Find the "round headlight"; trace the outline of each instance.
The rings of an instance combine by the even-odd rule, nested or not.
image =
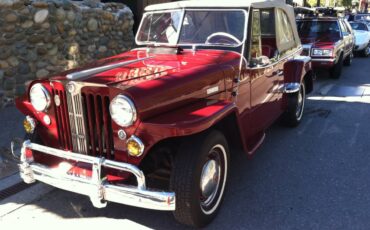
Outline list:
[[[33,85],[30,90],[30,99],[31,103],[35,109],[35,110],[40,111],[44,111],[49,107],[50,103],[50,95],[46,88],[39,83]]]
[[[131,125],[135,122],[136,118],[136,110],[134,105],[132,101],[127,97],[123,95],[118,95],[111,101],[110,106],[110,113],[113,120],[119,125],[125,127],[127,127]]]

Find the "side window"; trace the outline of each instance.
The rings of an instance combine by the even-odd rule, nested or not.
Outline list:
[[[290,22],[288,17],[284,11],[278,8],[277,13],[277,23],[276,28],[277,40],[277,44],[280,54],[280,56],[283,56],[293,50],[296,46],[296,42],[294,36],[293,29]]]
[[[275,16],[274,9],[272,8],[270,9],[254,9],[252,12],[252,22],[250,48],[249,59],[252,67],[255,66],[263,66],[267,65],[276,61],[278,52],[277,51],[276,41],[275,24]]]

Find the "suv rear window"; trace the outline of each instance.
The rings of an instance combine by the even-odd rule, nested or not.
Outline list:
[[[340,29],[338,25],[337,21],[297,21],[297,26],[298,32],[301,37],[311,37],[315,38],[325,36],[325,35],[332,36],[340,36]]]

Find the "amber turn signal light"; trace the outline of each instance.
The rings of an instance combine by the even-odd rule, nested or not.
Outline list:
[[[127,147],[128,154],[132,156],[137,157],[141,156],[144,151],[144,145],[141,140],[137,137],[133,135],[128,139],[126,143]]]
[[[35,120],[29,116],[27,116],[23,122],[23,126],[26,132],[27,133],[32,134],[34,131],[36,124]]]

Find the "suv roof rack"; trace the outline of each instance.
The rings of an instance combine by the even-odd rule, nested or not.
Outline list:
[[[307,7],[295,7],[294,10],[297,18],[316,17],[343,17],[345,9],[342,7],[315,7],[311,8]]]

